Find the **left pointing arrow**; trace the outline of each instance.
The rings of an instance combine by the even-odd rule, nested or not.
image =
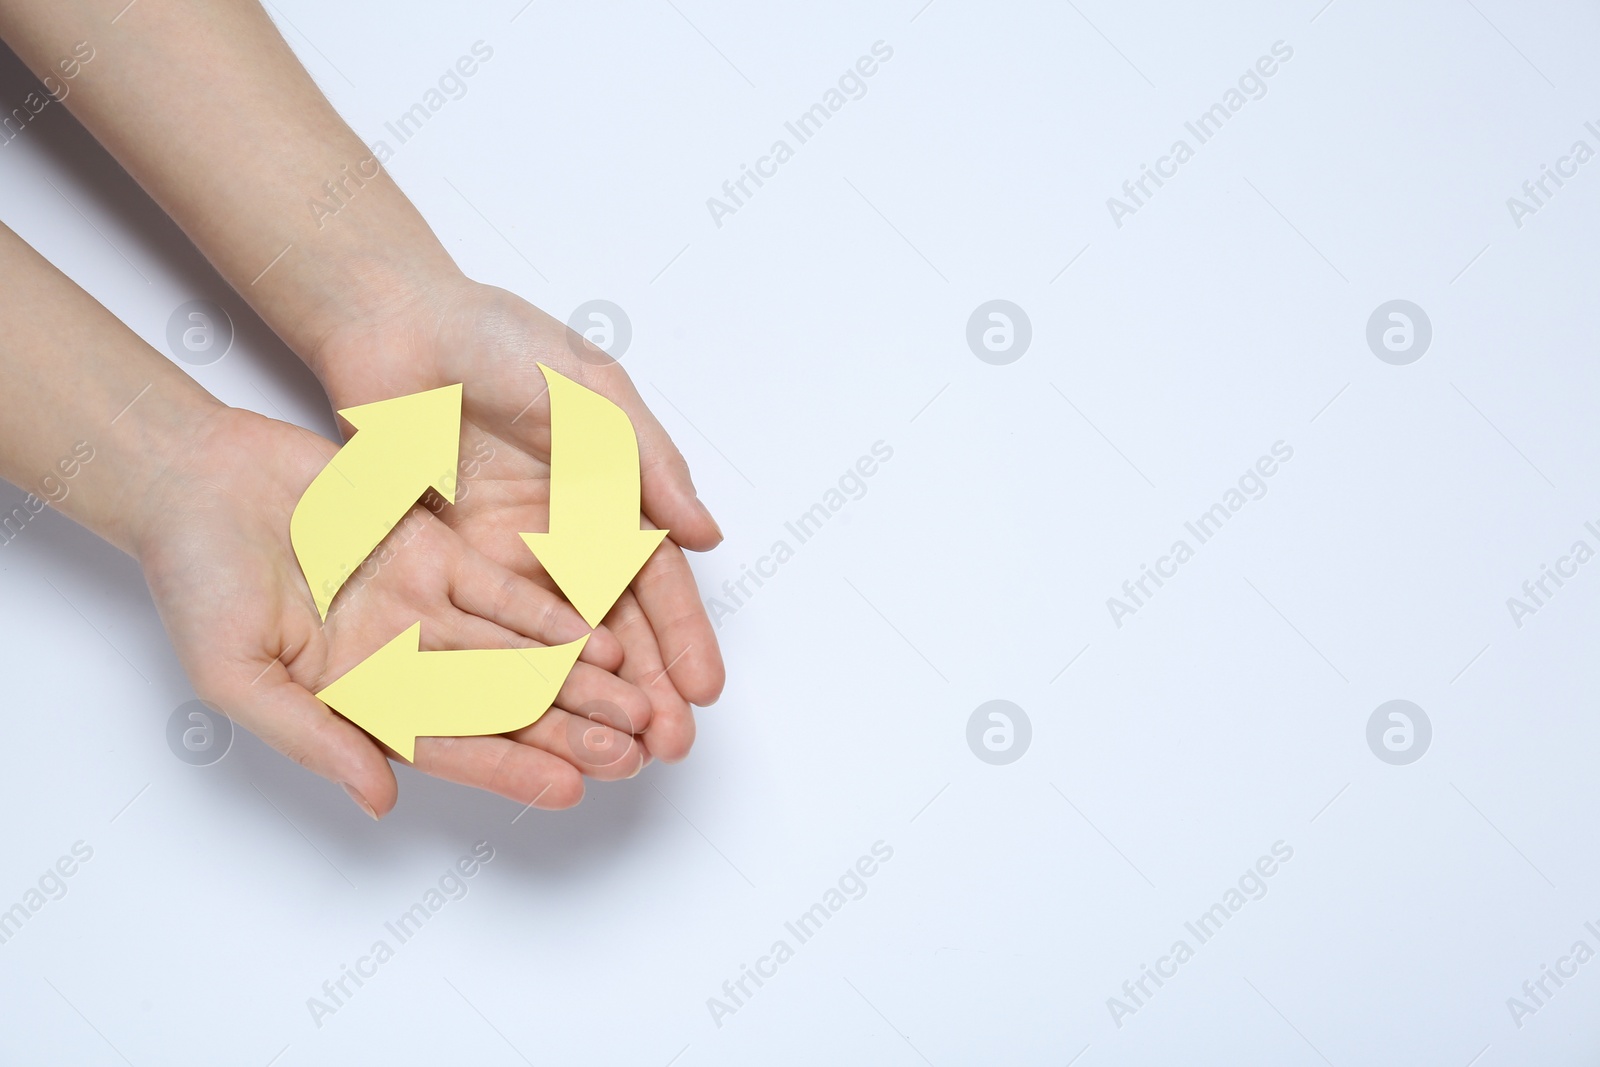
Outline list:
[[[291,542],[311,590],[320,616],[325,619],[332,600],[344,583],[430,486],[454,504],[463,388],[460,384],[342,410],[342,414],[358,431],[310,484],[295,508],[290,521]]]
[[[553,702],[588,638],[552,647],[419,652],[421,622],[416,623],[316,695],[321,700],[412,762],[416,738],[422,736],[473,736],[513,732],[538,720]]]

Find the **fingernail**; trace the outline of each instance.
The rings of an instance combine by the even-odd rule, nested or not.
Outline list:
[[[341,782],[341,786],[353,801],[370,817],[376,822],[379,818],[377,812],[356,789],[347,783]]]
[[[704,517],[714,528],[719,542],[724,539],[724,534],[709,509],[703,502],[696,498],[696,504]]]

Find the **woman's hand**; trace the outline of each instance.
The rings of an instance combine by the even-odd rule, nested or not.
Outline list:
[[[332,712],[313,695],[419,619],[424,649],[521,647],[568,642],[591,632],[579,615],[556,595],[475,551],[425,507],[415,507],[335,598],[325,624],[320,620],[289,540],[289,518],[306,486],[336,452],[336,445],[299,428],[220,405],[195,431],[184,463],[168,470],[146,500],[133,545],[166,627],[199,696],[295,760],[343,786],[375,818],[394,807],[397,786],[384,749],[357,726]],[[418,739],[415,766],[430,774],[504,795],[519,803],[557,810],[577,803],[584,792],[580,772],[607,779],[635,775],[650,758],[635,734],[651,731],[654,705],[640,689],[613,674],[624,662],[623,642],[603,627],[594,632],[552,707],[535,724],[507,736]]]
[[[653,711],[643,739],[650,755],[669,762],[685,757],[695,734],[690,704],[708,705],[720,695],[725,675],[715,636],[681,547],[706,550],[721,541],[721,532],[696,494],[685,462],[618,364],[541,311],[510,293],[457,276],[453,281],[407,290],[418,294],[372,315],[347,319],[320,344],[317,357],[311,360],[337,409],[463,382],[462,455],[466,462],[454,505],[440,516],[468,544],[499,565],[551,591],[556,589],[518,534],[548,530],[550,411],[545,381],[537,365],[541,362],[617,403],[631,419],[639,441],[643,523],[671,531],[605,620],[625,649],[618,675],[647,692]]]
[[[672,532],[613,611],[608,623],[627,650],[620,671],[649,693],[654,715],[644,743],[660,759],[682,758],[694,737],[689,703],[709,704],[721,693],[723,670],[712,629],[679,546],[703,551],[721,540],[716,525],[696,497],[684,462],[622,371],[596,349],[585,350],[563,326],[516,296],[465,280],[438,238],[360,138],[335,113],[256,0],[180,0],[142,10],[140,19],[119,25],[118,60],[81,62],[66,105],[163,207],[271,328],[319,374],[336,407],[347,407],[456,383],[465,383],[463,456],[491,449],[471,499],[443,516],[473,548],[531,580],[543,575],[516,534],[547,529],[549,418],[539,360],[618,403],[632,419],[641,443],[644,517]],[[0,32],[37,73],[49,73],[81,41],[99,40],[105,17],[93,3],[20,0],[0,5]],[[336,218],[306,209],[341,188]],[[227,181],[216,178],[217,145],[226,146]]]

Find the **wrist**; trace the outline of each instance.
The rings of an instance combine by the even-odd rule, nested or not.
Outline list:
[[[336,409],[453,383],[439,363],[439,354],[459,345],[461,319],[477,321],[487,293],[498,292],[471,280],[452,266],[448,271],[411,272],[404,276],[373,277],[357,296],[329,308],[329,318],[314,342],[300,354],[318,378]]]
[[[127,462],[108,466],[106,471],[119,485],[100,534],[143,564],[151,548],[174,523],[182,522],[183,510],[205,481],[205,462],[226,456],[227,427],[237,412],[206,394],[165,396],[134,418],[131,411],[123,421],[131,423],[110,442],[110,451]]]
[[[373,333],[406,316],[438,290],[466,280],[429,226],[386,171],[380,170],[355,190],[346,185],[342,202],[306,183],[310,197],[278,211],[274,230],[285,243],[281,256],[249,276],[232,278],[267,322],[320,378],[344,350],[346,337]],[[321,204],[324,199],[342,204],[336,213],[306,214],[304,203]]]
[[[406,257],[378,244],[346,240],[343,247],[323,259],[323,247],[308,248],[304,267],[283,286],[289,298],[263,301],[257,306],[269,323],[325,385],[360,346],[357,339],[394,332],[396,325],[414,320],[436,292],[466,280],[452,262],[428,262],[426,257]]]

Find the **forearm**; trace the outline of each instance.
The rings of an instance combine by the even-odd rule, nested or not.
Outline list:
[[[66,514],[125,551],[135,554],[164,484],[184,463],[189,441],[220,404],[4,226],[0,225],[0,386],[6,401],[0,405],[0,475]]]
[[[0,34],[41,78],[49,75],[65,92],[65,104],[179,224],[219,270],[288,344],[314,367],[331,334],[361,321],[380,321],[388,308],[403,304],[456,269],[449,256],[411,203],[320,93],[256,0],[165,0],[134,5],[110,23],[126,0],[3,0],[0,4]],[[58,66],[82,41],[94,52],[68,80]],[[315,203],[338,205],[337,214],[316,210]]]

